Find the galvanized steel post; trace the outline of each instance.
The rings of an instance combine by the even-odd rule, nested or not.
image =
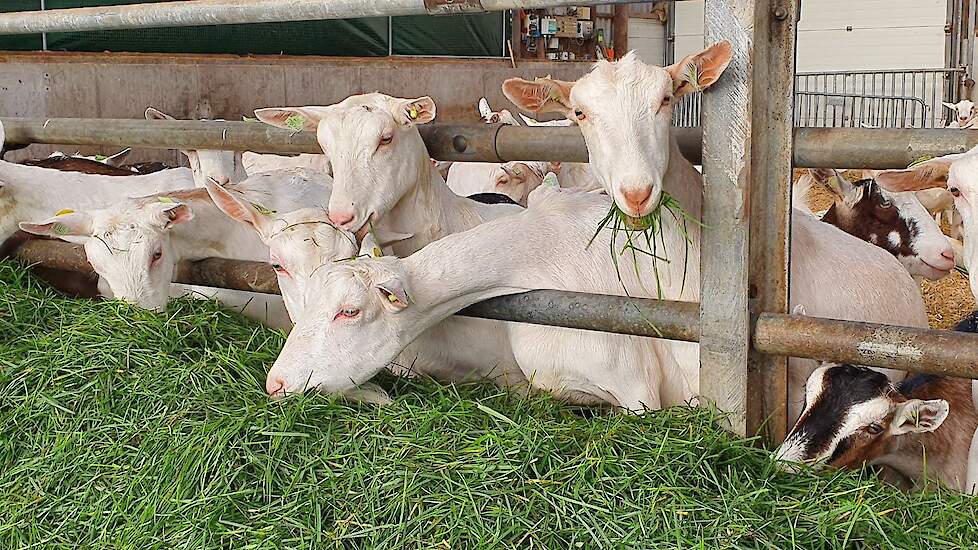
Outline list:
[[[791,208],[792,164],[793,85],[795,64],[796,0],[772,0],[757,3],[755,9],[751,138],[750,213],[748,292],[752,317],[765,312],[786,313],[789,301],[789,225]],[[747,434],[756,434],[763,428],[770,442],[777,444],[784,440],[787,428],[787,358],[763,353],[751,348],[747,372]]]
[[[731,43],[732,59],[723,76],[703,96],[703,158],[704,190],[701,256],[701,281],[700,395],[727,413],[726,427],[740,436],[747,435],[747,367],[750,344],[750,321],[748,305],[748,270],[749,202],[752,120],[754,19],[755,9],[763,9],[771,0],[705,0],[705,42],[710,45],[724,39]]]

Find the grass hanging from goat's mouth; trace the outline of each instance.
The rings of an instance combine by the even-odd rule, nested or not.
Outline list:
[[[692,241],[689,235],[687,221],[703,227],[701,221],[684,209],[679,201],[664,191],[657,205],[651,212],[641,217],[630,216],[620,209],[616,202],[612,201],[608,214],[600,221],[594,234],[589,241],[587,246],[591,245],[602,230],[611,228],[612,233],[609,243],[609,248],[619,282],[626,296],[632,297],[622,278],[619,256],[630,253],[632,267],[640,285],[645,292],[650,293],[642,280],[639,262],[639,257],[648,257],[651,262],[656,284],[656,298],[661,300],[663,294],[658,262],[671,263],[662,230],[663,226],[663,213],[666,212],[673,217],[683,237],[683,273],[680,294],[684,291],[686,279],[690,245]],[[619,237],[624,234],[624,242],[618,250]],[[650,326],[661,336],[661,332],[647,319]],[[645,248],[640,246],[644,240]]]

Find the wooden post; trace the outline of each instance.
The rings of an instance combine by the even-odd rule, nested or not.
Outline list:
[[[612,21],[612,33],[613,45],[616,59],[624,56],[628,51],[628,29],[630,10],[630,6],[626,4],[624,5],[618,5],[614,6],[614,13]]]
[[[783,409],[784,362],[752,355],[749,342],[752,331],[751,304],[766,311],[783,312],[787,304],[787,216],[790,206],[791,104],[794,50],[794,0],[705,0],[705,43],[710,44],[725,39],[731,43],[733,58],[722,78],[704,95],[703,110],[704,228],[702,240],[701,359],[700,394],[728,414],[727,427],[738,435],[752,435],[768,413]],[[760,256],[772,254],[760,263],[755,262]],[[752,228],[751,213],[759,218]],[[755,283],[756,293],[752,293],[748,282]],[[751,190],[756,193],[756,201],[750,201]],[[775,433],[783,434],[783,426]],[[756,242],[751,246],[752,233]]]

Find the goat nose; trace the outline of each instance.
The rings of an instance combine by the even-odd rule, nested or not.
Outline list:
[[[269,376],[266,381],[266,390],[269,395],[274,398],[280,398],[284,396],[285,392],[285,380],[280,376]]]
[[[328,216],[329,221],[336,226],[342,226],[346,225],[350,223],[354,220],[355,216],[354,212],[331,212]]]
[[[652,186],[639,189],[629,190],[622,191],[622,194],[628,206],[637,211],[640,211],[645,203],[650,197],[652,193]]]
[[[955,260],[955,254],[953,250],[949,248],[942,252],[941,256],[952,262],[956,261]]]

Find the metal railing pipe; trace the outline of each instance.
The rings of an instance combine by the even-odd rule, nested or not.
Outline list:
[[[761,313],[757,319],[753,335],[753,346],[758,352],[973,378],[978,378],[978,334],[890,326],[785,314]],[[699,304],[549,290],[536,291],[494,298],[471,306],[459,313],[467,316],[695,342],[699,341]],[[280,294],[275,273],[267,263],[211,258],[178,264],[174,282],[272,294]],[[93,273],[82,246],[54,240],[29,240],[14,253],[21,262],[48,269]]]
[[[415,15],[440,15],[568,6],[580,4],[578,0],[313,0],[186,0],[169,2],[16,12],[0,14],[0,35],[61,32],[96,31],[127,29],[237,24]],[[606,4],[625,4],[632,0],[602,0]]]
[[[763,313],[758,316],[752,343],[759,352],[830,361],[970,378],[978,378],[978,334],[883,325],[786,314]]]
[[[5,143],[16,145],[41,144],[196,149],[218,149],[287,154],[322,152],[312,132],[291,132],[255,122],[219,121],[166,121],[162,120],[57,118],[46,119],[0,118],[6,134]],[[922,157],[962,152],[978,145],[978,131],[949,129],[794,128],[794,166],[802,167],[869,168],[874,169],[901,168]],[[533,128],[498,125],[479,125],[432,124],[419,127],[431,155],[438,160],[461,161],[502,162],[513,160],[547,160],[567,162],[587,162],[588,153],[579,129],[572,127]],[[672,128],[683,154],[694,163],[700,164],[702,133],[701,128]]]

